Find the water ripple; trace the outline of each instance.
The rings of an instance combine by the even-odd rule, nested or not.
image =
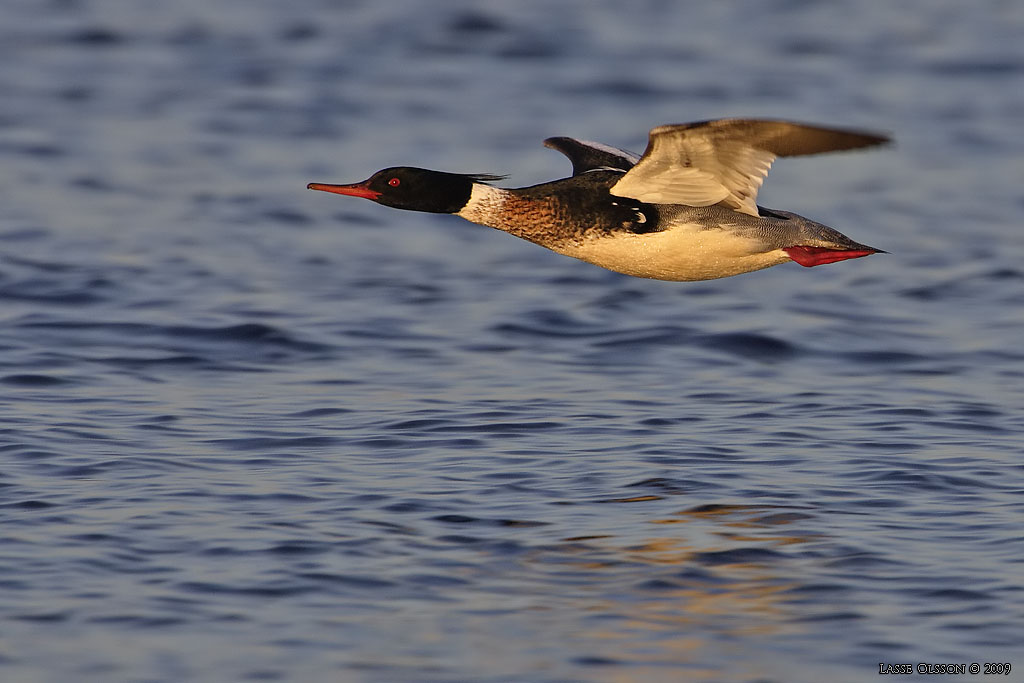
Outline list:
[[[1019,165],[1021,112],[1019,22],[1009,6],[982,10],[949,1],[874,4],[867,10],[792,0],[733,6],[721,3],[345,3],[283,3],[43,3],[8,3],[0,29],[2,196],[0,218],[0,500],[1,680],[304,680],[439,681],[699,680],[863,680],[873,661],[1007,661],[1024,649],[1019,561],[1024,419]],[[791,264],[721,281],[676,283],[625,278],[462,221],[304,191],[309,180],[353,181],[390,164],[512,173],[509,185],[543,182],[569,169],[537,141],[564,134],[641,150],[651,125],[734,114],[771,115],[893,131],[899,145],[877,153],[778,162],[761,196],[894,253],[810,270]]]

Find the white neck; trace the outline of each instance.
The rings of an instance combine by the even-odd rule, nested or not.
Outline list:
[[[508,191],[480,183],[473,183],[471,194],[467,204],[455,214],[471,222],[493,227],[508,196]]]

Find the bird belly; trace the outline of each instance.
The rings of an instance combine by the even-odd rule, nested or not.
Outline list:
[[[770,246],[749,231],[730,230],[728,225],[708,227],[698,223],[678,223],[662,231],[644,234],[621,232],[587,235],[578,240],[551,246],[555,251],[613,271],[637,277],[673,281],[693,281],[726,277],[770,267],[791,260],[784,250]]]

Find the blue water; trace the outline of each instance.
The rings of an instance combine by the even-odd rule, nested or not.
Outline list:
[[[25,0],[4,5],[0,33],[0,679],[7,681],[877,681],[879,663],[1012,663],[1012,676],[952,676],[956,680],[1022,680],[1024,669],[1024,195],[1024,10],[1018,2],[913,1],[900,3],[436,2]],[[564,176],[570,165],[539,140],[565,134],[641,151],[652,125],[734,115],[770,116],[890,131],[898,145],[881,151],[779,162],[760,193],[761,204],[810,216],[891,254],[807,270],[793,264],[725,280],[682,284],[628,279],[452,217],[396,212],[368,202],[305,191],[306,182],[354,182],[389,164],[510,174],[513,186]]]

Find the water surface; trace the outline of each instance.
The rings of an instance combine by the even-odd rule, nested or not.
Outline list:
[[[1024,14],[1015,3],[918,2],[862,7],[783,0],[757,4],[617,3],[128,2],[84,0],[13,4],[0,25],[0,521],[0,678],[21,681],[293,680],[298,681],[802,681],[875,679],[879,663],[1024,662],[1021,514],[1024,510],[1024,257],[1020,122],[1024,116]],[[539,145],[544,136],[571,135],[642,151],[652,125],[732,115],[771,116],[889,130],[899,143],[886,151],[780,162],[766,183],[760,202],[817,219],[892,254],[807,270],[792,264],[722,281],[671,284],[621,277],[451,217],[408,213],[304,190],[307,181],[354,182],[389,164],[511,174],[515,186],[566,175],[569,163]]]

